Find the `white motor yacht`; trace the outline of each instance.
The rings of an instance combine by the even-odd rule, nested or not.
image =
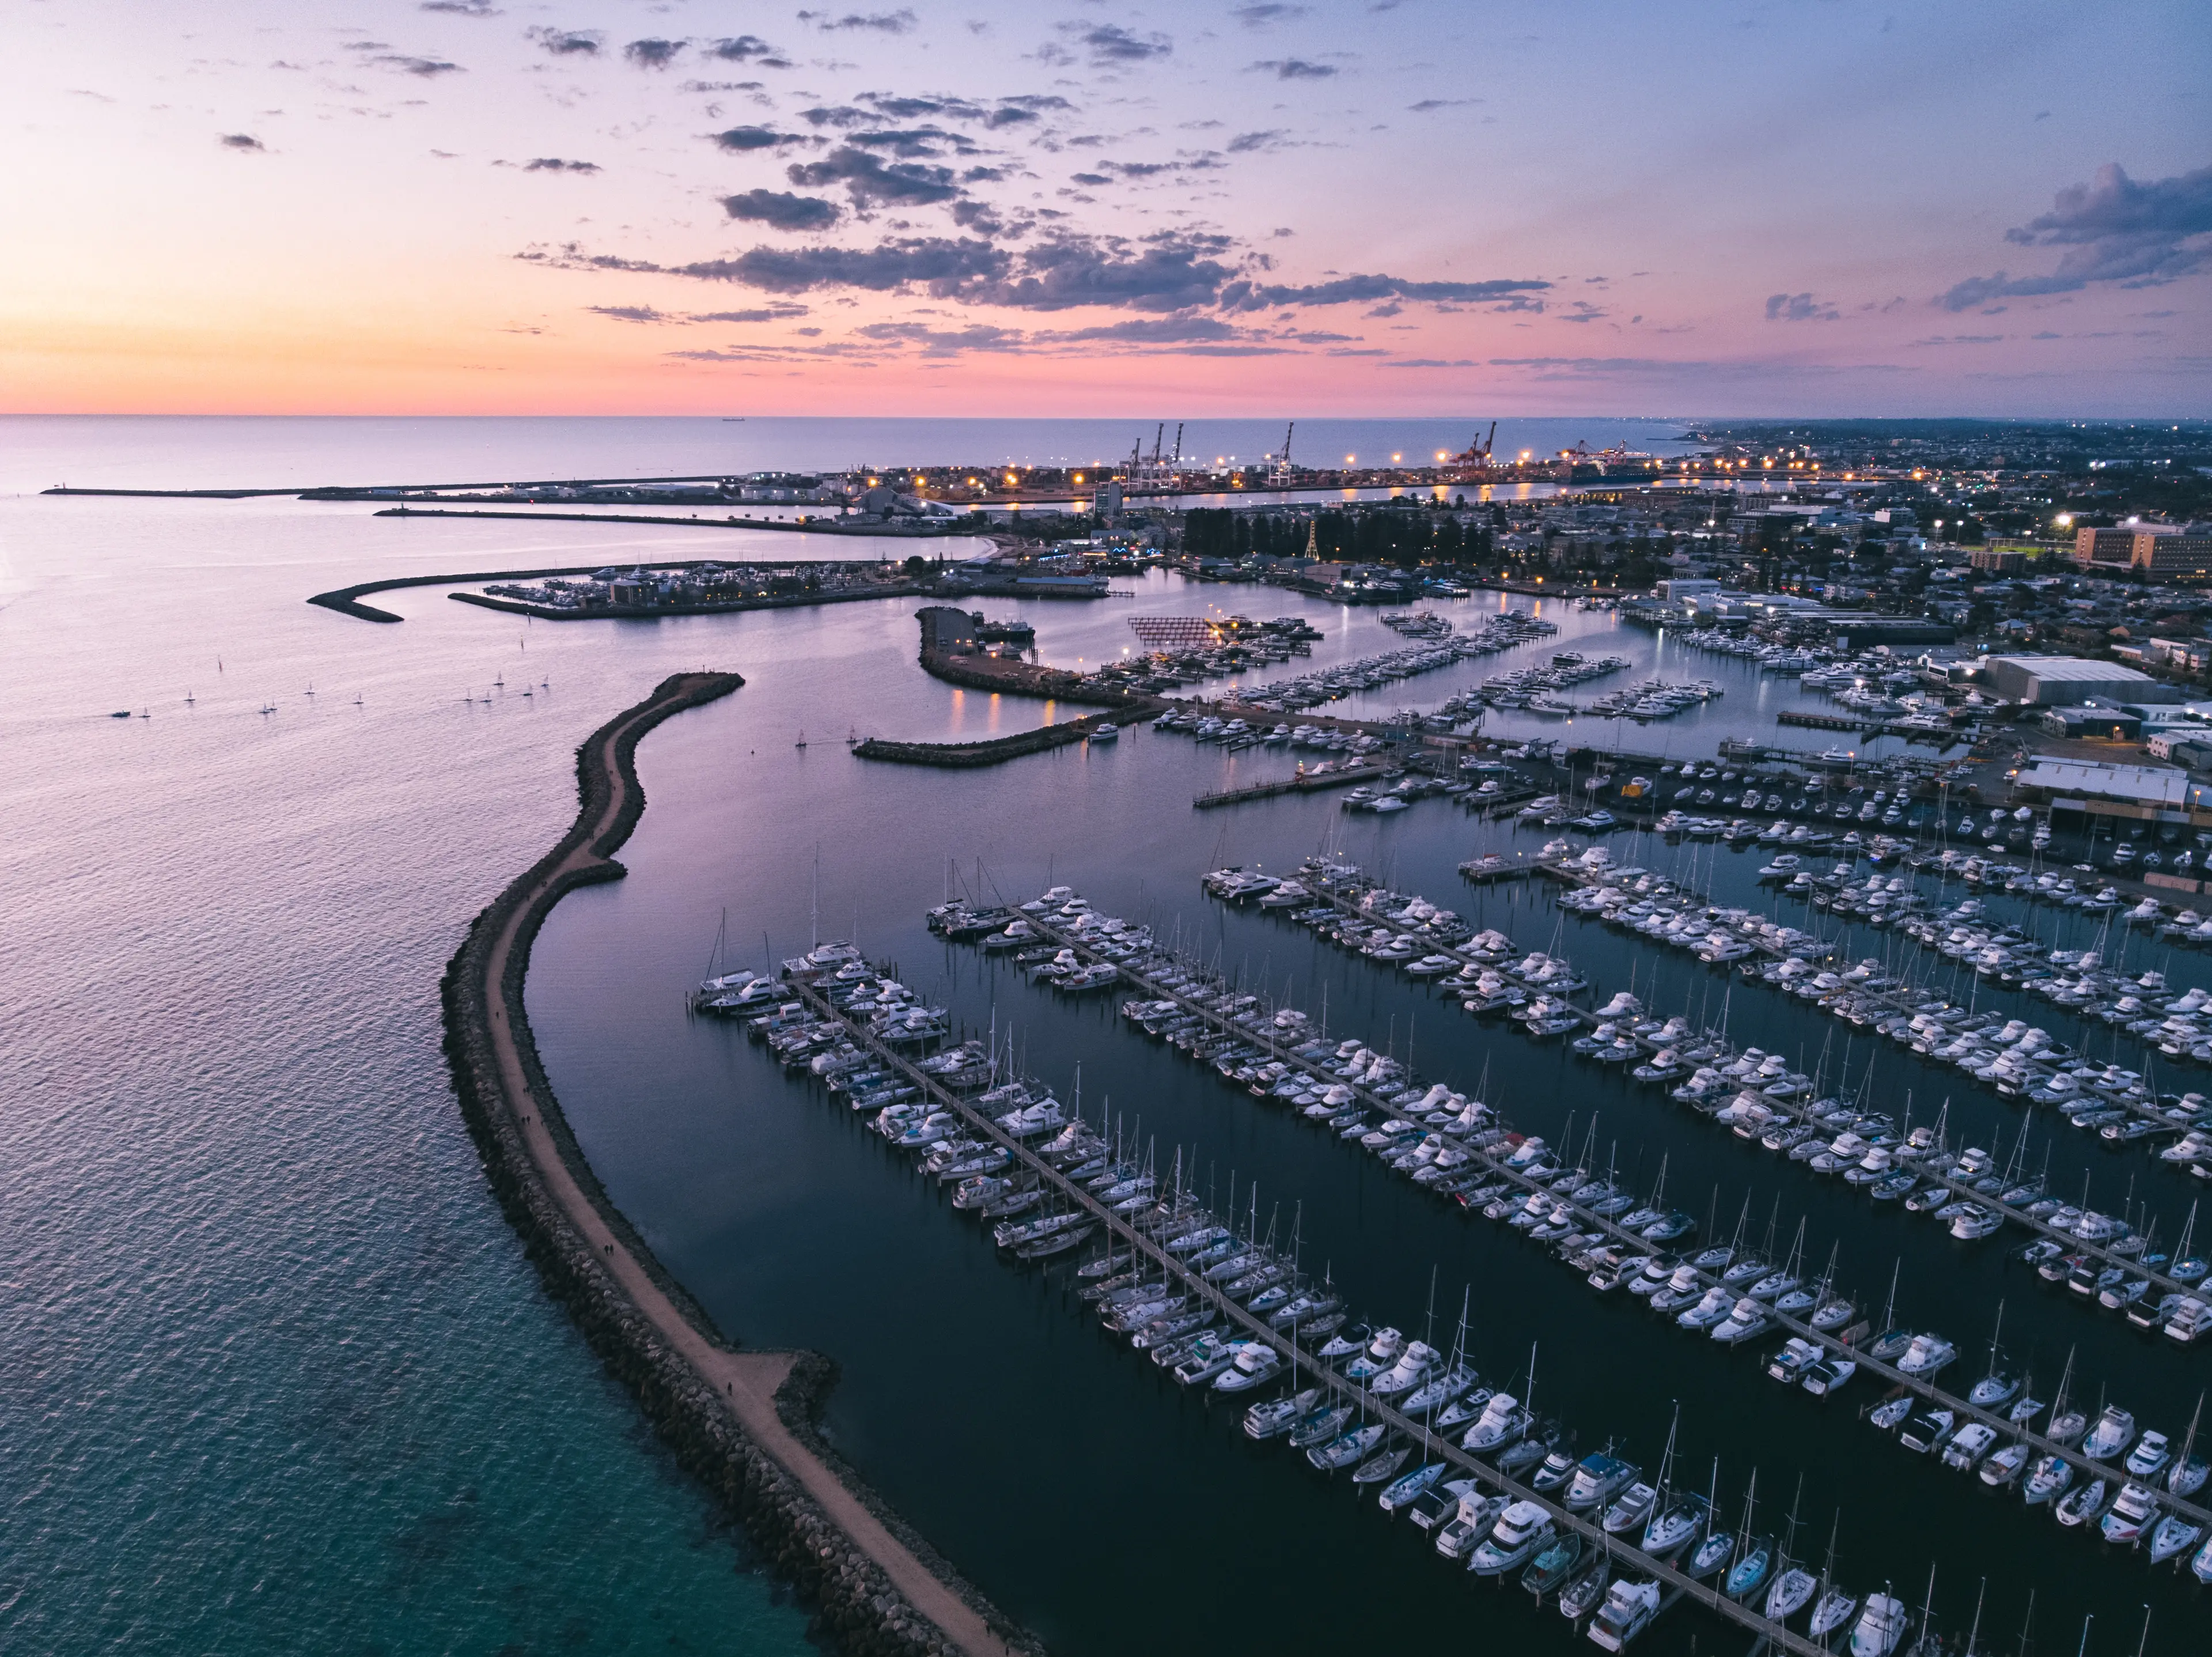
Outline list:
[[[1728,1317],[1736,1297],[1725,1287],[1716,1286],[1708,1289],[1697,1304],[1679,1313],[1675,1321],[1683,1328],[1700,1331],[1711,1329]]]
[[[1945,1465],[1960,1472],[1972,1471],[1995,1445],[1997,1435],[1996,1428],[1981,1422],[1971,1422],[1956,1432],[1942,1449],[1942,1459]]]
[[[1638,1480],[1623,1489],[1602,1515],[1602,1527],[1609,1534],[1620,1534],[1644,1525],[1651,1514],[1657,1498],[1656,1487]]]
[[[2023,1486],[2023,1501],[2030,1506],[2050,1501],[2062,1495],[2073,1482],[2075,1465],[2063,1457],[2048,1453],[2036,1460]]]
[[[1584,1458],[1576,1470],[1564,1502],[1570,1512],[1581,1512],[1600,1506],[1618,1491],[1634,1482],[1640,1470],[1632,1464],[1605,1453],[1595,1453]]]
[[[2081,1444],[2081,1453],[2090,1460],[2100,1462],[2112,1460],[2126,1449],[2136,1435],[2135,1419],[2130,1412],[2115,1404],[2106,1408]]]
[[[1444,1557],[1455,1560],[1468,1557],[1492,1530],[1508,1502],[1503,1496],[1487,1496],[1471,1492],[1462,1495],[1456,1516],[1439,1530],[1434,1544],[1436,1550]]]
[[[1607,1651],[1620,1652],[1657,1615],[1662,1594],[1655,1580],[1624,1578],[1611,1584],[1606,1600],[1591,1621],[1588,1636],[1591,1642]]]
[[[1886,1593],[1871,1595],[1851,1632],[1849,1646],[1850,1657],[1892,1657],[1907,1627],[1908,1613],[1903,1601]]]
[[[1957,1356],[1956,1347],[1939,1335],[1926,1333],[1914,1336],[1906,1350],[1896,1362],[1899,1372],[1910,1375],[1923,1376],[1932,1375]]]
[[[1530,1411],[1516,1398],[1506,1392],[1495,1393],[1462,1440],[1462,1447],[1476,1455],[1499,1450],[1524,1435],[1530,1423]]]
[[[1710,1338],[1725,1343],[1733,1343],[1754,1337],[1766,1330],[1771,1322],[1768,1309],[1758,1301],[1747,1295],[1736,1301],[1726,1319],[1711,1330]]]
[[[1422,1341],[1411,1342],[1390,1368],[1375,1377],[1370,1383],[1370,1390],[1377,1396],[1391,1396],[1417,1388],[1440,1361],[1443,1355]]]
[[[2156,1525],[2161,1514],[2153,1490],[2131,1480],[2125,1483],[2111,1509],[2103,1517],[2100,1526],[2105,1541],[2132,1548]]]
[[[1475,1550],[1469,1567],[1478,1575],[1498,1575],[1519,1567],[1557,1535],[1555,1519],[1548,1508],[1532,1501],[1517,1501],[1504,1510],[1490,1536]]]
[[[2141,1479],[2148,1479],[2163,1471],[2172,1458],[2172,1445],[2167,1435],[2151,1429],[2144,1433],[2127,1456],[2124,1464],[2125,1470],[2130,1476]]]

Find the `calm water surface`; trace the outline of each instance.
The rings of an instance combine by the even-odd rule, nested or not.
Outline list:
[[[1968,1380],[2002,1296],[2007,1349],[2048,1388],[2077,1343],[2077,1380],[2178,1434],[2201,1387],[2202,1360],[2149,1345],[2002,1263],[1749,1148],[1608,1074],[1496,1031],[1270,918],[1210,905],[1194,878],[1218,862],[1285,863],[1332,844],[1535,947],[1557,939],[1601,983],[1717,1017],[1723,982],[1555,911],[1534,891],[1468,892],[1453,866],[1486,846],[1534,846],[1432,801],[1394,820],[1347,822],[1325,798],[1200,816],[1191,795],[1288,764],[1148,732],[969,777],[866,765],[836,738],[1014,729],[1062,711],[952,691],[918,674],[908,604],[598,626],[528,626],[418,590],[393,596],[402,626],[356,624],[298,602],[339,582],[416,571],[697,555],[685,533],[502,522],[410,524],[294,503],[64,502],[0,499],[0,725],[14,757],[0,862],[10,923],[0,935],[0,1167],[7,1239],[0,1629],[23,1650],[787,1651],[801,1630],[536,1287],[459,1129],[437,1048],[434,981],[468,917],[568,819],[574,744],[669,670],[706,664],[743,671],[745,691],[662,728],[641,751],[649,807],[621,884],[564,903],[541,943],[529,993],[562,1099],[615,1196],[725,1326],[751,1343],[814,1345],[844,1366],[828,1426],[865,1474],[1005,1606],[1070,1653],[1440,1641],[1480,1651],[1565,1648],[1557,1617],[1440,1569],[1414,1539],[1105,1339],[1052,1275],[1012,1270],[882,1143],[682,1002],[724,923],[739,957],[849,932],[975,1026],[1012,1029],[1030,1067],[1167,1149],[1180,1144],[1223,1198],[1251,1185],[1367,1313],[1419,1327],[1434,1275],[1442,1331],[1470,1285],[1474,1354],[1493,1385],[1535,1368],[1538,1402],[1653,1466],[1678,1402],[1685,1465],[1720,1472],[1731,1511],[1757,1468],[1760,1526],[1782,1523],[1802,1477],[1801,1549],[1816,1552],[1839,1509],[1844,1577],[1917,1595],[1932,1557],[1941,1615],[1961,1630],[1986,1576],[1985,1643],[2011,1644],[2033,1586],[2042,1650],[2098,1615],[2094,1651],[2130,1651],[2147,1601],[2155,1654],[2202,1648],[2196,1590],[1995,1498],[1628,1307],[1122,1028],[1109,1004],[1059,1002],[921,929],[949,874],[1014,896],[1064,880],[1464,1087],[1480,1082],[1527,1128],[1584,1134],[1647,1186],[1664,1155],[1675,1200],[1839,1251],[1841,1278],[1877,1304],[1899,1261],[1899,1317],[1949,1332]],[[6,481],[214,482],[357,474],[359,434],[294,422],[272,436],[169,423],[124,466],[104,425],[10,426]],[[1310,613],[1327,631],[1316,663],[1395,647],[1374,618],[1267,594],[1155,582],[1127,604],[1023,606],[1051,661],[1117,655],[1133,612]],[[2015,1135],[2012,1106],[1741,985],[1729,1013],[1737,1039],[1873,1070],[1878,1093]],[[2061,1136],[2052,1175],[2185,1212],[2189,1182]],[[1565,612],[1559,649],[1599,643],[1692,677],[1731,669],[1589,612]],[[1428,706],[1534,649],[1395,685],[1376,701]],[[521,438],[468,432],[499,475],[558,469]],[[1759,859],[1705,850],[1699,877],[1743,898]],[[1676,1616],[1647,1640],[1662,1654],[1734,1638]],[[388,475],[441,454],[412,436],[369,456]],[[1743,720],[1763,687],[1735,680],[1705,720]],[[1639,732],[1706,754],[1724,726]]]

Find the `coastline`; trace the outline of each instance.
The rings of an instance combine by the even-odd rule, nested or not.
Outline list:
[[[625,874],[612,856],[633,831],[646,802],[634,766],[638,740],[668,716],[732,693],[744,681],[735,673],[676,674],[595,731],[578,750],[580,812],[560,841],[475,917],[441,984],[447,1058],[462,1111],[495,1193],[550,1295],[565,1306],[595,1351],[629,1389],[679,1461],[739,1519],[772,1562],[817,1608],[816,1630],[860,1657],[1004,1657],[1040,1651],[890,1510],[817,1436],[811,1418],[836,1371],[819,1354],[734,1351],[609,1199],[574,1139],[543,1069],[522,996],[531,946],[547,914],[568,891]]]
[[[860,538],[879,537],[923,539],[976,535],[986,533],[972,524],[905,527],[888,522],[864,525],[837,520],[819,521],[772,519],[750,519],[730,515],[720,518],[683,517],[629,514],[490,509],[396,506],[380,509],[374,516],[412,518],[430,517],[476,518],[625,524],[719,529],[753,529]]]

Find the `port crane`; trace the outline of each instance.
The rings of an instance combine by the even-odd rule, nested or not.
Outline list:
[[[1465,451],[1451,457],[1449,465],[1463,467],[1486,469],[1493,466],[1492,449],[1498,422],[1492,421],[1487,435],[1472,442]]]
[[[1267,475],[1269,483],[1279,487],[1286,486],[1292,482],[1295,476],[1290,459],[1291,438],[1295,430],[1295,421],[1287,424],[1285,442],[1279,453],[1272,458],[1273,463]]]
[[[1148,460],[1142,454],[1141,436],[1133,447],[1128,465],[1127,477],[1132,484],[1160,487],[1172,486],[1178,474],[1184,425],[1180,422],[1172,457],[1164,456],[1164,422],[1156,427],[1155,444]]]

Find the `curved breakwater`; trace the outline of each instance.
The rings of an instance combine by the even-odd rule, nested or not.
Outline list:
[[[832,1371],[812,1355],[735,1353],[714,1332],[705,1313],[667,1273],[611,1201],[576,1148],[538,1059],[522,1000],[531,944],[548,912],[568,892],[626,873],[611,857],[633,830],[645,803],[634,769],[637,741],[672,715],[728,696],[744,682],[734,673],[678,674],[592,734],[578,752],[580,813],[562,839],[477,916],[441,983],[447,1057],[461,1106],[493,1188],[550,1294],[562,1304],[686,1467],[744,1522],[773,1563],[817,1609],[817,1626],[846,1649],[869,1657],[931,1657],[957,1651],[994,1657],[1029,1644],[857,1481],[812,1429],[811,1415]]]

